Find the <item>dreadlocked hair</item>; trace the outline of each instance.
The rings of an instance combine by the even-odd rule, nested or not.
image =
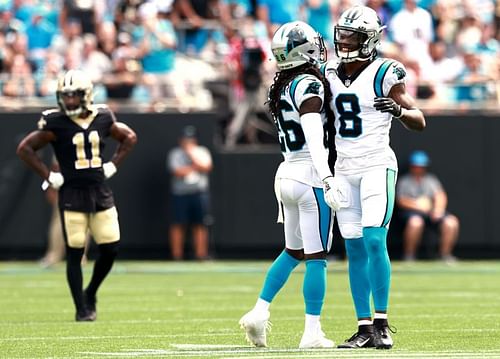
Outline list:
[[[295,78],[299,75],[304,74],[309,74],[318,78],[323,83],[325,97],[324,102],[324,107],[327,111],[328,117],[333,119],[333,114],[328,106],[332,98],[332,93],[328,82],[319,68],[313,64],[307,63],[297,67],[277,72],[273,80],[273,83],[270,87],[268,105],[273,118],[277,118],[280,113],[279,103],[283,89]]]

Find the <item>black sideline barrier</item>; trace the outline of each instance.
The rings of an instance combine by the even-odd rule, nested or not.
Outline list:
[[[214,222],[210,229],[212,250],[217,258],[269,258],[275,256],[282,248],[283,237],[281,225],[276,224],[277,207],[273,192],[274,171],[281,160],[278,146],[266,146],[260,151],[224,151],[213,142],[219,129],[219,117],[215,114],[119,114],[118,118],[136,130],[139,141],[134,151],[111,180],[121,221],[122,242],[120,258],[168,259],[169,176],[166,170],[166,154],[175,144],[183,125],[192,124],[198,127],[200,142],[211,149],[214,159],[214,171],[211,177],[213,217]],[[407,157],[413,149],[422,149],[428,152],[432,161],[430,169],[440,177],[449,195],[449,210],[461,219],[461,232],[456,253],[463,258],[500,258],[500,224],[497,207],[500,202],[500,168],[496,165],[500,142],[495,139],[500,131],[500,121],[495,117],[465,115],[444,117],[427,116],[428,128],[422,133],[408,132],[395,120],[391,134],[391,142],[399,158],[401,173],[405,171]],[[36,127],[39,114],[18,114],[2,113],[0,119],[0,259],[32,259],[40,257],[44,253],[50,209],[40,188],[41,179],[27,169],[16,156],[15,149],[21,137]],[[401,230],[396,211],[390,231],[389,247],[392,258],[399,258],[401,250]],[[336,235],[333,253],[343,256],[343,244]],[[423,248],[437,245],[435,235]],[[42,154],[48,161],[51,155],[49,150]],[[114,146],[108,146],[108,157]]]

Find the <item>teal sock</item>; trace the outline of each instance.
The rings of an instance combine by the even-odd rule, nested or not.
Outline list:
[[[283,251],[275,260],[272,264],[267,273],[260,296],[260,298],[270,303],[274,298],[279,291],[284,285],[288,279],[291,273],[300,262],[300,261],[294,258],[285,251]]]
[[[312,315],[320,315],[322,308],[326,291],[326,273],[327,263],[326,259],[315,259],[311,260],[306,260],[306,269],[303,286],[303,293],[305,304],[305,313]]]
[[[348,258],[348,266],[350,287],[357,318],[371,318],[370,295],[370,283],[368,271],[368,257],[363,238],[345,239],[345,245]]]
[[[387,250],[387,229],[383,227],[370,227],[362,229],[369,260],[368,264],[370,283],[375,309],[375,311],[386,311],[388,306],[391,274],[391,265]]]

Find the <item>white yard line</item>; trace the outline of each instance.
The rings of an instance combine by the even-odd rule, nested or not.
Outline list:
[[[285,349],[268,349],[246,348],[231,345],[227,346],[222,345],[198,344],[172,344],[171,346],[182,350],[150,349],[126,349],[116,352],[81,352],[75,353],[85,356],[131,357],[150,356],[163,356],[161,355],[180,357],[223,357],[228,359],[249,358],[279,358],[288,357],[329,358],[335,357],[344,358],[382,357],[399,358],[497,358],[500,356],[500,350],[489,350],[470,352],[451,351],[413,352],[407,352],[395,350],[391,351],[362,350],[356,351],[343,350],[339,349],[315,350]],[[212,349],[220,348],[220,350],[212,350]]]
[[[88,341],[86,340],[117,339],[137,339],[138,335],[120,335],[98,336],[88,336],[63,336],[53,337],[49,336],[39,337],[20,337],[0,338],[0,342],[21,341],[41,341],[58,339],[56,340],[81,340]],[[442,333],[460,333],[464,332],[471,333],[491,333],[500,332],[500,328],[459,328],[457,329],[429,329],[423,330],[421,329],[405,330],[405,333],[435,333],[433,332]],[[194,333],[175,334],[140,335],[141,338],[148,338],[152,339],[157,338],[177,338],[192,337]],[[208,333],[196,333],[196,336],[202,337],[223,336],[228,336],[228,331],[221,331]],[[243,332],[235,330],[233,334],[235,336],[241,336]],[[144,323],[148,323],[146,320]]]

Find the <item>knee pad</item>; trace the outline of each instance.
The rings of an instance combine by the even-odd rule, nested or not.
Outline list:
[[[362,227],[360,223],[348,223],[346,224],[339,224],[339,229],[343,238],[346,239],[351,239],[360,238],[363,236],[363,232]]]

